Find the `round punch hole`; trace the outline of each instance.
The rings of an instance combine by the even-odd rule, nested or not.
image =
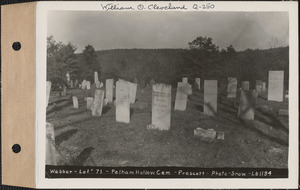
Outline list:
[[[18,144],[14,144],[12,147],[13,152],[15,153],[19,153],[21,150],[21,146]]]
[[[21,48],[21,43],[19,42],[14,42],[12,46],[12,47],[15,51],[19,51]]]

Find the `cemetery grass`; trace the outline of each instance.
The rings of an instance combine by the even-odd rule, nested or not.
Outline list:
[[[49,107],[56,103],[58,108],[47,114],[47,121],[53,124],[55,128],[55,139],[58,161],[58,165],[101,166],[136,166],[140,167],[153,166],[175,166],[209,168],[222,167],[245,167],[288,168],[288,135],[289,131],[288,116],[278,116],[278,109],[288,109],[288,98],[282,102],[266,101],[267,93],[261,93],[257,100],[255,120],[251,121],[244,121],[237,118],[238,103],[237,99],[227,99],[223,92],[218,93],[218,112],[216,117],[210,117],[202,114],[203,110],[203,91],[193,89],[193,94],[188,96],[187,111],[174,111],[174,105],[176,89],[172,89],[171,129],[169,131],[147,130],[146,126],[151,123],[151,104],[152,98],[151,89],[147,89],[143,92],[138,87],[136,98],[136,103],[131,105],[131,120],[129,124],[115,122],[115,108],[113,103],[103,107],[103,112],[101,117],[92,116],[91,111],[87,110],[84,98],[87,94],[87,90],[75,89],[69,89],[69,96],[60,98],[56,92],[51,92]],[[205,142],[194,136],[193,131],[198,127],[214,130],[225,133],[225,140],[215,140],[211,143]],[[79,109],[73,109],[71,95],[78,96]]]

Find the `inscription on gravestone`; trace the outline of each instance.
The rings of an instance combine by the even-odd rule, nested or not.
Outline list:
[[[103,102],[104,98],[104,91],[102,90],[96,90],[95,93],[95,97],[93,102],[92,113],[93,116],[101,116],[102,114],[103,103],[104,101]]]
[[[113,101],[113,84],[114,80],[112,79],[106,79],[106,85],[105,83],[106,93],[106,100],[110,103],[114,102]]]
[[[186,109],[187,101],[187,97],[189,90],[189,84],[187,83],[182,82],[178,82],[177,90],[175,100],[175,105],[174,110],[185,111]]]
[[[254,120],[255,112],[256,100],[258,93],[255,91],[246,91],[242,90],[241,93],[240,101],[239,106],[238,113],[238,117],[244,119],[250,120]]]
[[[204,114],[214,116],[217,114],[217,80],[205,80],[204,83]]]
[[[159,130],[168,130],[170,129],[171,117],[171,85],[163,84],[154,84],[152,88],[152,124],[156,126]]]
[[[284,71],[269,71],[269,75],[268,92],[268,100],[271,101],[275,101],[282,102],[283,100],[283,95],[284,75]]]
[[[116,121],[119,122],[129,123],[130,121],[130,112],[129,93],[129,82],[122,80],[120,80],[116,82]]]
[[[237,88],[237,79],[235,78],[229,77],[228,80],[227,96],[227,98],[236,98]]]

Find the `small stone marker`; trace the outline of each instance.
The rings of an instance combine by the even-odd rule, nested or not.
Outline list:
[[[220,131],[218,131],[217,134],[217,138],[215,139],[220,140],[224,140],[225,138],[225,133]]]
[[[185,111],[186,109],[187,101],[187,97],[189,89],[188,83],[180,82],[178,82],[177,91],[176,93],[175,104],[174,110]]]
[[[257,92],[261,92],[262,90],[262,81],[260,80],[256,80],[256,84],[255,88]]]
[[[135,103],[136,95],[137,88],[137,84],[133,83],[129,83],[129,96],[130,100],[129,100],[131,104],[134,104]]]
[[[262,92],[265,92],[266,90],[266,82],[262,82]]]
[[[286,116],[290,115],[289,114],[289,110],[283,109],[279,109],[279,115]]]
[[[106,95],[105,93],[106,100],[110,103],[114,102],[113,101],[113,86],[114,80],[112,79],[106,79],[106,85],[105,83],[106,92],[105,90]]]
[[[258,93],[255,91],[247,91],[241,90],[240,103],[239,102],[238,117],[240,118],[250,120],[254,120],[255,112],[256,100]]]
[[[92,110],[93,104],[93,100],[95,99],[91,97],[87,97],[86,99],[87,103],[87,108],[88,110]]]
[[[122,80],[120,80],[116,82],[116,121],[119,122],[129,123],[130,121],[130,111],[129,92],[129,82]]]
[[[86,84],[86,89],[90,90],[91,86],[91,82],[89,81],[87,81]]]
[[[194,132],[194,136],[198,137],[202,140],[207,142],[211,142],[209,143],[213,142],[216,137],[217,133],[214,129],[204,129],[199,127],[195,129]]]
[[[78,101],[77,97],[75,96],[72,97],[73,101],[73,105],[75,109],[78,109],[79,108]]]
[[[52,124],[48,123],[46,123],[46,165],[57,165],[57,158],[55,146],[55,141],[54,126]]]
[[[227,96],[227,98],[236,98],[237,88],[237,79],[235,78],[229,77],[228,80]]]
[[[199,90],[200,90],[200,86],[201,82],[200,84],[200,78],[196,78],[195,81]]]
[[[284,71],[269,71],[269,76],[268,93],[268,100],[271,101],[275,101],[282,102],[283,100],[283,95],[284,75]]]
[[[49,98],[50,98],[51,86],[52,83],[49,81],[47,81],[46,84],[46,108],[48,106]]]
[[[93,116],[100,116],[102,115],[102,111],[104,100],[104,91],[102,90],[96,90],[95,93],[95,97],[93,102],[92,113]]]
[[[217,80],[205,80],[204,83],[204,114],[212,116],[215,116],[217,113]]]
[[[160,130],[168,130],[170,129],[171,117],[171,85],[169,85],[160,83],[152,86],[152,125],[153,125]]]
[[[87,81],[85,80],[83,80],[81,85],[82,89],[86,89],[86,87]]]
[[[242,81],[242,90],[249,90],[249,81]]]
[[[183,77],[182,80],[183,83],[188,83],[188,78],[187,77]]]

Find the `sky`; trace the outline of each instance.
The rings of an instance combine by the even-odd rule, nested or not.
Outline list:
[[[289,34],[289,20],[287,12],[183,12],[174,11],[166,12],[139,12],[129,11],[121,12],[85,11],[48,11],[47,36],[53,35],[55,40],[65,43],[71,42],[78,47],[75,53],[81,53],[86,45],[92,45],[96,50],[141,48],[146,49],[175,48],[188,48],[188,42],[193,41],[197,36],[210,37],[213,39],[213,43],[217,45],[221,48],[225,48],[232,44],[237,51],[241,51],[249,48],[254,49],[268,49],[274,46],[288,46]]]

